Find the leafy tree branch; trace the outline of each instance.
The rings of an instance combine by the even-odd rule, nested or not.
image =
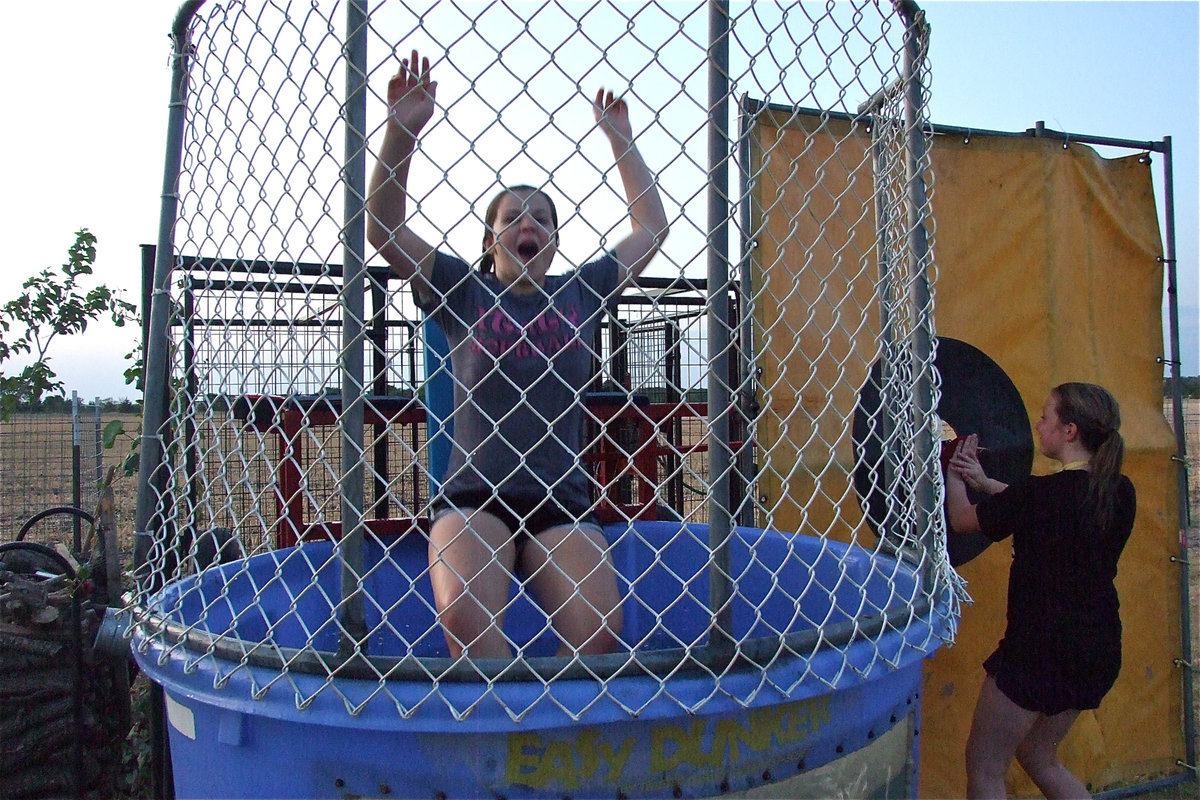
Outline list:
[[[73,245],[69,248],[67,261],[58,268],[47,268],[26,280],[22,286],[22,294],[0,306],[0,419],[9,419],[19,403],[37,404],[46,394],[63,393],[63,384],[49,364],[50,345],[59,337],[83,333],[91,322],[106,316],[118,327],[137,320],[137,307],[122,299],[117,291],[103,284],[86,290],[79,285],[80,278],[92,275],[96,252],[96,237],[85,228],[78,231]],[[19,357],[29,357],[33,362],[14,373],[5,367],[7,362]]]

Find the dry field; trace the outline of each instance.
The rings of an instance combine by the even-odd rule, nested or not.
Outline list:
[[[36,513],[52,506],[76,504],[73,489],[73,457],[75,433],[69,415],[18,414],[12,420],[0,424],[0,543],[15,537],[23,523]],[[140,426],[140,416],[135,414],[102,413],[99,426],[89,411],[84,413],[79,433],[78,506],[94,513],[96,501],[97,463],[104,472],[111,466],[118,467],[113,488],[116,496],[119,528],[132,526],[136,501],[136,476],[121,474],[120,467]],[[127,434],[116,442],[112,449],[106,451],[98,441],[102,427],[115,419],[121,421]]]
[[[1200,526],[1200,522],[1197,518],[1200,513],[1200,399],[1185,399],[1183,405],[1184,426],[1189,473],[1189,493],[1192,516],[1193,528]],[[1164,412],[1170,422],[1172,413],[1171,403],[1164,403]],[[1200,546],[1200,543],[1192,541],[1192,546]]]

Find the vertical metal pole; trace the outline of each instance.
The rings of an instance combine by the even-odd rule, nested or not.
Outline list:
[[[1170,353],[1169,358],[1173,389],[1172,396],[1172,415],[1177,447],[1177,476],[1178,510],[1181,532],[1191,529],[1191,517],[1187,465],[1186,439],[1183,412],[1179,331],[1177,274],[1174,213],[1172,138],[1168,136],[1163,138],[1164,181],[1165,256]],[[1192,602],[1185,537],[1181,536],[1180,582],[1181,594],[1182,661],[1184,665],[1192,664]],[[1197,764],[1194,668],[1183,668],[1185,753],[1186,762],[1193,765]]]
[[[1168,136],[1163,138],[1164,176],[1165,255],[1170,353],[1169,360],[1173,386],[1173,423],[1176,436],[1179,461],[1177,473],[1179,519],[1182,527],[1191,527],[1191,520],[1186,463],[1186,442],[1182,401],[1177,272],[1174,221],[1173,172],[1172,139]]]
[[[877,490],[886,493],[897,492],[897,484],[903,480],[901,466],[897,461],[894,434],[903,413],[903,395],[897,391],[896,380],[898,361],[893,306],[896,301],[893,281],[892,234],[891,206],[887,196],[887,188],[892,178],[893,164],[889,159],[883,138],[886,133],[882,126],[890,126],[886,114],[875,114],[872,120],[872,149],[875,179],[876,226],[879,276],[876,292],[880,322],[880,365],[878,390],[880,421],[880,460],[882,464],[882,488]],[[890,502],[884,518],[875,520],[880,536],[884,537],[893,525],[902,524],[902,520],[892,517]],[[887,96],[882,96],[879,101],[881,105],[887,102]]]
[[[169,339],[170,307],[169,284],[174,254],[173,233],[178,211],[178,179],[181,167],[184,130],[186,119],[186,92],[190,47],[188,29],[192,18],[205,0],[189,0],[179,8],[172,29],[172,71],[159,226],[149,307],[142,310],[150,319],[145,323],[142,433],[139,450],[139,475],[134,531],[134,562],[139,591],[148,591],[154,583],[147,580],[146,565],[153,543],[153,528],[161,526],[163,519],[153,520],[165,484],[163,434],[169,399]],[[161,686],[153,683],[150,691],[153,794],[155,798],[174,798],[174,793],[164,710],[165,697]]]
[[[388,395],[387,366],[387,326],[386,277],[379,278],[371,276],[369,285],[372,307],[372,317],[369,336],[372,354],[371,381],[372,386],[371,393],[376,396]],[[389,519],[388,489],[391,478],[388,452],[387,423],[376,423],[372,429],[374,442],[373,459],[375,470],[372,495],[374,519]]]
[[[82,508],[81,472],[81,449],[82,429],[79,411],[79,397],[77,391],[72,391],[71,409],[72,439],[71,461],[72,467],[72,505],[78,508]],[[79,553],[82,543],[81,526],[79,516],[73,516],[73,552]]]
[[[191,548],[198,533],[198,510],[200,506],[200,474],[201,466],[199,452],[200,445],[195,418],[199,388],[196,366],[196,282],[189,276],[184,282],[182,315],[184,332],[182,346],[182,361],[185,379],[182,384],[183,402],[179,405],[186,410],[182,423],[183,462],[187,495],[186,505],[179,517],[185,518],[186,522],[176,544],[177,559],[182,560]]]
[[[933,422],[936,409],[933,352],[933,320],[928,275],[930,256],[926,220],[928,209],[924,172],[927,162],[924,132],[924,95],[919,66],[924,62],[923,40],[927,33],[923,12],[913,4],[905,3],[901,11],[906,23],[904,68],[905,102],[905,122],[908,140],[907,176],[909,208],[908,248],[914,323],[912,349],[914,380],[914,455],[918,469],[916,484],[913,488],[916,511],[915,525],[921,533],[925,554],[934,552],[935,521],[937,517],[937,481]],[[922,569],[925,589],[931,589],[935,576],[927,558]]]
[[[729,542],[732,525],[732,510],[730,506],[730,468],[732,461],[729,430],[730,393],[728,383],[730,349],[732,345],[728,302],[730,287],[728,240],[729,199],[728,194],[729,137],[728,133],[729,55],[729,6],[727,0],[710,0],[708,59],[709,97],[708,152],[709,156],[707,282],[709,297],[708,310],[708,401],[710,492],[709,544],[712,554],[709,571],[711,613],[709,647],[723,651],[731,646],[732,617]]]
[[[755,518],[757,479],[751,435],[761,411],[758,376],[756,372],[756,352],[752,325],[754,317],[753,299],[753,283],[751,277],[752,254],[757,245],[756,231],[750,230],[752,209],[750,194],[750,141],[749,132],[753,117],[747,100],[744,96],[739,108],[738,141],[738,163],[740,211],[739,240],[742,256],[739,266],[739,301],[738,336],[740,351],[739,367],[738,406],[741,414],[739,438],[742,443],[737,453],[736,462],[743,489],[734,517],[739,525],[752,526],[756,524]]]
[[[102,426],[101,403],[99,396],[94,398],[94,442],[95,464],[95,484],[98,488],[103,480],[103,445]]]
[[[342,301],[342,415],[340,420],[342,437],[341,508],[342,514],[341,570],[342,598],[339,655],[348,659],[365,646],[366,628],[361,579],[364,572],[364,462],[364,346],[365,342],[364,297],[367,274],[365,266],[365,162],[367,15],[362,0],[351,0],[347,7],[347,38],[343,51],[346,62],[346,100],[343,113],[345,140],[343,176],[344,196],[344,225],[341,234],[344,258]]]
[[[137,379],[136,389],[144,393],[145,389],[145,372],[147,360],[147,348],[150,337],[149,330],[151,304],[152,306],[154,276],[157,246],[144,244],[140,246],[141,252],[142,274],[141,299],[142,318],[141,322],[142,346],[142,373]]]
[[[152,523],[166,477],[161,468],[165,460],[162,435],[169,401],[169,339],[170,309],[169,284],[174,251],[173,233],[178,211],[178,179],[181,167],[186,107],[186,94],[190,46],[188,30],[191,19],[205,0],[191,0],[180,7],[172,29],[173,52],[167,140],[161,198],[160,216],[149,312],[149,322],[146,326],[143,418],[139,457],[138,495],[136,507],[134,555],[135,573],[140,581],[144,576],[144,567],[153,543]]]

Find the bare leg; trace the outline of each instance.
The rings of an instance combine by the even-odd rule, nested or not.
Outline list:
[[[559,655],[604,653],[614,651],[619,645],[618,637],[623,623],[622,611],[615,570],[606,551],[607,543],[599,532],[590,527],[558,526],[544,531],[523,549],[521,568],[528,576],[529,588],[551,619],[553,626],[563,642],[558,651]]]
[[[1053,716],[1040,715],[1032,728],[1018,747],[1016,755],[1018,761],[1048,800],[1091,798],[1086,786],[1059,761],[1056,749],[1079,715],[1079,711],[1069,710]]]
[[[969,798],[1006,798],[1005,776],[1019,745],[1041,715],[1018,706],[999,690],[989,675],[984,681],[975,710],[966,750],[967,776],[967,794]]]
[[[439,620],[443,626],[451,655],[458,657],[464,654],[476,658],[511,658],[511,648],[502,630],[504,612],[510,591],[515,554],[512,533],[502,521],[490,514],[471,509],[441,516],[432,526],[429,545],[430,575]]]

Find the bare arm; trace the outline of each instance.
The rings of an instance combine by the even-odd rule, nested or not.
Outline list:
[[[404,60],[398,73],[388,83],[389,112],[383,141],[371,179],[368,200],[367,238],[389,264],[394,273],[403,279],[418,278],[424,283],[432,268],[435,249],[408,228],[408,174],[418,135],[432,115],[437,83],[430,80],[429,58],[421,60],[414,49],[411,59]]]
[[[628,108],[624,100],[601,88],[592,102],[596,121],[609,140],[630,210],[631,233],[614,247],[616,257],[622,268],[621,283],[622,287],[637,278],[658,252],[668,233],[667,219],[658,189],[657,182],[634,143]]]
[[[946,492],[948,521],[954,532],[963,533],[975,533],[980,531],[978,519],[975,506],[970,503],[963,478],[951,469],[946,476]]]

